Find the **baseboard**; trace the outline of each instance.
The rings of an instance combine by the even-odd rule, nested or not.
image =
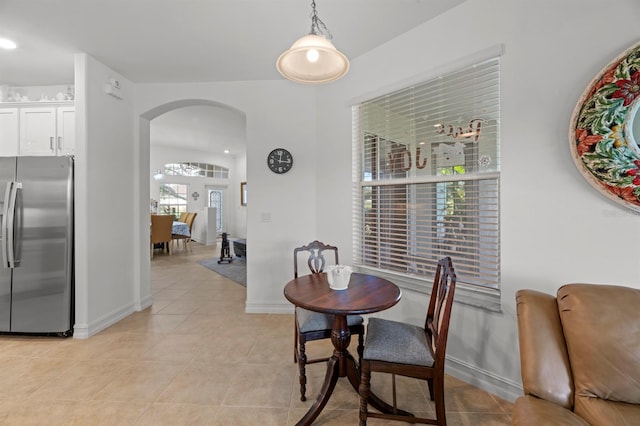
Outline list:
[[[446,373],[463,381],[486,391],[510,402],[514,402],[518,397],[523,395],[523,390],[521,384],[482,369],[447,355],[446,360]]]
[[[96,334],[123,319],[131,314],[135,311],[134,304],[130,304],[119,309],[113,311],[88,324],[74,324],[74,338],[83,339],[89,338],[91,336]]]
[[[293,305],[289,304],[290,303],[284,304],[279,303],[277,304],[259,304],[245,303],[245,312],[250,314],[255,313],[282,314],[293,314]]]
[[[135,305],[134,307],[136,311],[141,311],[151,306],[152,306],[153,300],[150,294],[140,301],[140,303]]]

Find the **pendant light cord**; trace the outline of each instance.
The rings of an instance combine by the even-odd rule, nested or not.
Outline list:
[[[312,20],[310,34],[315,35],[322,35],[328,39],[328,40],[332,40],[332,35],[322,20],[318,16],[317,14],[315,0],[312,0],[311,7],[312,5],[311,22]]]

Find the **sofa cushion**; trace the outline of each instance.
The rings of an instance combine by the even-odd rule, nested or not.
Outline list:
[[[636,426],[640,424],[640,405],[632,404],[576,395],[576,403],[574,411],[587,421],[592,425]]]
[[[622,402],[640,405],[640,290],[631,288],[617,286],[585,284],[568,284],[558,290],[557,300],[573,374],[575,393],[575,412],[591,423],[599,424],[588,416],[591,399],[595,397],[605,400]]]
[[[516,295],[519,335],[519,342],[521,365],[521,370],[525,395],[532,395],[556,403],[567,409],[573,409],[573,384],[569,359],[555,296],[528,289],[518,291]]]
[[[532,396],[524,396],[517,399],[514,406],[512,421],[512,426],[527,426],[532,425],[539,426],[543,425],[564,426],[590,426],[588,423],[572,412],[555,403]]]

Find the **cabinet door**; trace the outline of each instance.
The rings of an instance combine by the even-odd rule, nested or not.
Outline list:
[[[20,155],[55,155],[56,126],[56,108],[52,107],[20,108]]]
[[[18,108],[2,108],[0,111],[0,156],[17,156],[19,151],[18,150],[19,145],[18,140],[18,133],[19,129],[18,124]]]
[[[75,142],[75,107],[59,107],[57,110],[57,133],[56,146],[58,155],[74,154]]]

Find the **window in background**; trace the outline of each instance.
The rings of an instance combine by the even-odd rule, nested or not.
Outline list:
[[[181,212],[187,212],[187,203],[188,185],[180,184],[160,184],[159,214],[171,214],[178,218]]]
[[[180,163],[167,163],[164,167],[164,174],[170,176],[202,177],[224,179],[228,179],[229,171],[227,168],[220,166],[206,163],[186,162]]]
[[[499,191],[499,123],[500,117],[499,58],[493,58],[362,103],[354,107],[354,188],[353,197],[355,229],[354,246],[354,264],[360,268],[391,278],[403,287],[426,292],[440,257],[451,256],[457,275],[458,286],[456,300],[496,310],[500,309]]]

